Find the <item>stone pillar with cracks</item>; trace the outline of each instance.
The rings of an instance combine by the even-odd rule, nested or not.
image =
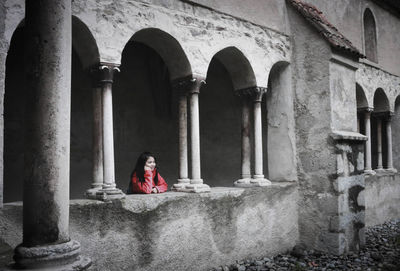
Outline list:
[[[23,242],[14,249],[15,268],[21,269],[54,270],[83,270],[89,267],[91,263],[90,259],[80,256],[80,243],[69,238],[69,176],[70,142],[71,78],[71,2],[58,0],[42,0],[39,5],[37,1],[27,0],[25,14],[25,45],[26,79],[30,104],[27,105],[27,131],[24,173],[23,216]]]
[[[189,97],[190,125],[190,139],[191,154],[190,159],[191,171],[192,177],[191,175],[190,183],[178,183],[178,186],[174,185],[172,189],[176,191],[187,192],[194,192],[198,193],[203,192],[209,192],[210,188],[208,185],[204,184],[201,178],[200,148],[200,136],[199,113],[199,98],[200,88],[205,82],[204,77],[194,75],[187,78],[181,79],[179,84],[184,88],[186,93],[188,93]],[[185,141],[181,141],[180,144],[184,144]],[[179,112],[183,114],[183,109]],[[184,145],[180,147],[184,150]],[[184,119],[181,124],[184,125]],[[182,99],[181,103],[184,103]],[[184,107],[183,104],[181,110]]]
[[[99,74],[98,69],[94,69],[92,72],[92,83],[93,91],[92,89],[93,112],[93,138],[92,145],[93,151],[92,155],[93,160],[92,169],[92,178],[93,178],[91,186],[85,193],[87,197],[92,199],[96,199],[96,193],[102,188],[103,184],[103,133],[102,114],[103,116],[102,107],[102,93],[101,88],[98,76]]]
[[[113,126],[112,90],[112,86],[114,73],[120,71],[117,65],[109,63],[101,63],[99,69],[99,80],[102,91],[102,114],[103,123],[102,121],[103,135],[103,182],[102,189],[98,190],[96,194],[97,198],[105,201],[124,198],[125,194],[121,190],[116,187],[115,178],[114,149]]]

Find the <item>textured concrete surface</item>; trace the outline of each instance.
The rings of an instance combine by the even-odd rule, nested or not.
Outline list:
[[[365,191],[366,213],[366,225],[371,226],[381,224],[386,221],[397,219],[400,217],[400,178],[399,174],[379,174],[372,176],[368,177],[365,181],[366,187]]]
[[[298,242],[297,213],[297,185],[293,183],[279,183],[268,187],[244,189],[238,188],[213,188],[211,192],[205,194],[169,193],[154,195],[128,195],[125,200],[109,203],[87,200],[71,200],[70,212],[71,216],[70,224],[71,238],[81,241],[82,253],[90,257],[94,263],[94,270],[166,270],[203,270],[249,257],[260,257],[264,255],[273,255],[290,249]],[[7,204],[0,211],[0,241],[14,248],[21,241],[21,204]]]

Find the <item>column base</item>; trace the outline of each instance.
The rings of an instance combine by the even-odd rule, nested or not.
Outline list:
[[[369,175],[376,175],[376,172],[374,170],[370,169],[366,169],[365,171],[364,169],[364,174]]]
[[[197,193],[210,192],[211,190],[209,186],[205,184],[201,183],[202,184],[197,184],[189,183],[191,184],[187,184],[183,187],[177,188],[173,188],[174,191],[179,192],[188,192]]]
[[[87,257],[80,256],[80,243],[72,239],[71,241],[64,243],[53,245],[34,247],[24,247],[20,245],[16,247],[14,257],[15,263],[10,265],[8,269],[4,270],[15,270],[19,269],[28,270],[61,270],[70,271],[85,270],[89,268],[92,264],[91,260]]]
[[[178,179],[178,183],[174,184],[173,185],[171,189],[173,191],[177,191],[177,189],[181,189],[185,187],[186,185],[190,184],[190,179],[186,178],[182,179]]]
[[[398,172],[397,169],[393,168],[390,168],[386,169],[387,172],[392,173],[397,173]]]
[[[252,187],[256,187],[267,186],[271,185],[271,183],[268,179],[262,178],[258,178],[256,179],[241,179],[237,180],[234,184],[235,187],[247,188]]]
[[[271,181],[267,180],[269,179],[264,178],[264,176],[263,175],[259,176],[255,175],[253,179],[249,182],[254,185],[252,186],[267,186],[271,185]]]
[[[101,185],[99,186],[92,185],[92,188],[88,189],[85,193],[85,197],[91,199],[97,199],[96,195],[98,191],[102,189],[102,186]]]
[[[377,174],[381,174],[386,172],[386,169],[382,168],[378,168],[374,170]]]
[[[109,201],[117,199],[121,199],[125,198],[126,195],[120,189],[116,188],[102,188],[96,192],[96,199],[98,200],[105,201]]]

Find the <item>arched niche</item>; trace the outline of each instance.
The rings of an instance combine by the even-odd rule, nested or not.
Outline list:
[[[72,16],[72,44],[71,79],[71,127],[70,150],[70,198],[82,198],[85,192],[90,186],[93,181],[92,171],[93,161],[93,129],[94,113],[93,102],[95,91],[93,88],[91,70],[98,68],[100,58],[97,44],[92,34],[87,26],[76,16]]]
[[[191,69],[185,54],[176,39],[167,33],[157,29],[152,28],[141,30],[135,33],[123,49],[121,60],[120,73],[116,75],[113,86],[114,131],[115,161],[115,170],[117,186],[124,190],[127,188],[129,177],[141,152],[150,150],[156,157],[159,171],[170,187],[175,183],[178,177],[178,138],[178,93],[174,92],[171,86],[171,81],[175,78],[180,78],[191,74]]]
[[[99,62],[99,57],[97,46],[93,37],[88,29],[78,18],[73,16],[72,21],[72,43],[71,100],[71,135],[70,178],[71,182],[69,195],[73,198],[82,198],[84,192],[90,185],[92,177],[91,172],[92,154],[91,145],[92,105],[92,97],[91,80],[88,69]],[[11,41],[6,61],[6,71],[4,107],[4,202],[21,201],[24,175],[24,141],[26,137],[25,126],[25,106],[30,102],[27,98],[25,85],[24,62],[24,22],[22,21],[14,32]]]
[[[382,154],[382,160],[383,168],[386,168],[387,164],[387,145],[386,122],[387,115],[390,111],[389,101],[385,92],[382,88],[378,88],[374,94],[373,102],[374,108],[372,113],[371,124],[371,138],[372,160],[372,168],[375,169],[378,167],[378,132],[379,134],[378,127],[378,122],[382,123],[381,124]]]
[[[374,16],[372,12],[368,7],[364,12],[363,18],[364,36],[364,42],[365,54],[368,60],[378,63],[377,43],[377,39],[376,22]]]
[[[22,197],[24,173],[24,153],[26,118],[25,113],[27,100],[24,68],[25,70],[24,59],[24,32],[25,30],[23,20],[13,33],[7,55],[6,62],[5,87],[4,100],[4,142],[3,159],[4,173],[3,177],[4,183],[3,202],[21,201]]]
[[[387,96],[385,92],[382,88],[379,88],[375,91],[374,96],[373,102],[374,106],[374,113],[379,113],[386,112],[390,111],[389,101]]]
[[[264,171],[266,176],[272,181],[292,181],[297,180],[296,169],[296,161],[294,121],[293,96],[291,81],[291,68],[288,62],[279,62],[274,64],[269,74],[268,85],[268,90],[263,100],[263,138],[264,160]]]
[[[206,183],[212,186],[232,186],[235,180],[240,179],[241,173],[241,123],[242,101],[235,93],[235,91],[256,86],[256,81],[253,70],[248,60],[238,48],[232,46],[223,49],[216,53],[211,60],[208,68],[206,80],[207,84],[202,87],[200,94],[200,122],[202,175]]]
[[[135,33],[131,38],[125,47],[129,46],[133,42],[141,43],[151,48],[161,57],[165,64],[168,68],[171,81],[180,78],[188,76],[192,74],[192,70],[188,59],[183,49],[179,43],[174,37],[167,33],[159,29],[155,28],[146,28],[148,29],[143,29]]]
[[[358,84],[356,84],[356,95],[357,115],[357,131],[363,134],[365,134],[365,114],[366,110],[370,107],[367,100],[365,93],[362,87]]]
[[[392,143],[393,149],[393,165],[395,169],[400,170],[400,96],[397,96],[396,100],[395,101],[395,107],[394,114],[392,118],[392,135],[393,145]]]

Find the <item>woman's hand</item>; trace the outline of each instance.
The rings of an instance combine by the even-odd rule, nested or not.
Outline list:
[[[144,170],[146,171],[147,170],[153,171],[152,170],[150,167],[146,166],[144,166]]]
[[[158,193],[158,191],[154,186],[152,189],[152,193]]]

